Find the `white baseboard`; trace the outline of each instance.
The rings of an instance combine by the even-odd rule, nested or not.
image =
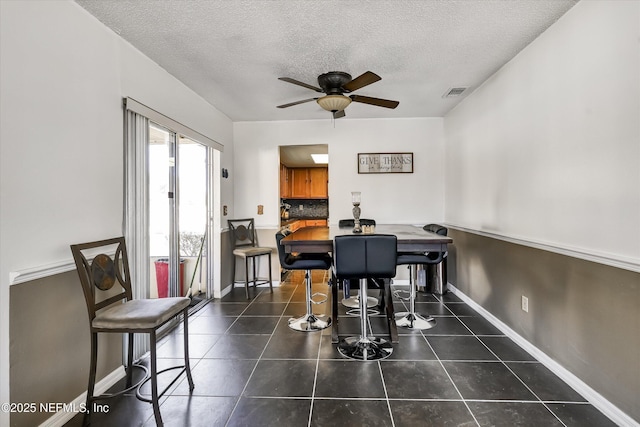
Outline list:
[[[114,385],[121,379],[125,377],[126,373],[124,366],[121,365],[101,380],[95,384],[95,396],[105,392]],[[39,427],[62,427],[75,416],[77,415],[77,412],[69,411],[59,411],[42,423],[41,423]],[[86,391],[67,405],[71,408],[79,408],[86,403]]]
[[[231,283],[225,287],[221,289],[219,298],[221,299],[222,298],[231,292],[232,288],[232,287]],[[275,287],[279,287],[281,283],[280,281],[274,281],[276,280],[272,281],[272,286]],[[257,285],[257,288],[269,287],[268,283],[264,284]],[[244,283],[235,283],[235,287],[243,287],[244,289]]]
[[[640,424],[633,419],[580,379],[532,344],[501,321],[450,283],[448,283],[448,289],[466,303],[473,309],[526,351],[586,399],[590,403],[613,421],[619,425],[629,427],[640,426]]]

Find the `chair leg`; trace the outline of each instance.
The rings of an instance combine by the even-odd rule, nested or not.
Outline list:
[[[190,365],[189,352],[189,345],[188,322],[188,307],[183,310],[183,324],[184,346],[184,359],[185,369],[189,385],[190,392],[194,391],[194,383],[192,377]]]
[[[150,374],[151,390],[151,397],[156,425],[159,427],[163,426],[163,423],[159,407],[158,381],[157,376],[157,363],[156,340],[156,335],[155,331],[150,333],[150,358],[151,370]]]
[[[384,339],[377,337],[369,337],[367,328],[368,322],[367,299],[367,279],[360,279],[360,288],[359,295],[361,295],[360,302],[360,311],[361,329],[359,337],[348,337],[338,343],[338,351],[344,356],[352,359],[365,360],[379,360],[387,358],[392,354],[393,348],[391,344]]]
[[[399,341],[396,322],[395,321],[395,316],[393,303],[391,291],[391,285],[389,280],[382,279],[382,293],[383,297],[381,299],[383,303],[381,310],[384,310],[387,321],[391,342],[396,345]]]
[[[293,318],[289,319],[289,327],[297,331],[308,332],[316,331],[324,329],[331,325],[331,318],[324,315],[315,315],[312,311],[312,284],[311,271],[306,269],[305,274],[306,296],[306,312],[304,316],[297,318]]]
[[[237,259],[234,255],[233,257],[232,270],[232,276],[231,289],[234,289],[235,285],[236,276],[236,265]]]
[[[91,347],[90,364],[89,377],[87,391],[86,406],[86,410],[85,414],[83,418],[83,425],[89,425],[93,406],[95,386],[97,363],[98,339],[97,333],[91,331]]]
[[[432,328],[436,325],[435,319],[430,316],[426,317],[426,318],[415,312],[415,305],[417,282],[417,265],[410,265],[410,295],[409,300],[410,304],[410,308],[408,312],[401,312],[396,314],[396,325],[407,329],[418,330],[424,330]]]
[[[246,298],[249,299],[250,299],[249,294],[249,269],[248,265],[249,263],[249,259],[247,256],[245,259],[245,286]]]
[[[332,314],[333,324],[331,334],[332,343],[336,345],[339,341],[339,328],[338,305],[338,300],[339,296],[338,287],[338,280],[335,276],[332,270],[332,277],[331,281],[332,285]]]
[[[127,369],[126,389],[132,387],[133,367],[133,356],[134,334],[129,332],[128,334]]]
[[[272,276],[271,261],[271,253],[269,253],[268,256],[268,260],[269,264],[268,265],[269,276],[269,280],[270,290],[272,294],[273,292]]]
[[[253,276],[252,279],[253,287],[254,291],[256,291],[257,283],[257,268],[256,257],[252,257],[251,260]]]

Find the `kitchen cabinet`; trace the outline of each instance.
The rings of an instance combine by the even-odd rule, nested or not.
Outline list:
[[[291,198],[309,198],[309,193],[308,189],[309,185],[308,168],[291,168]]]
[[[317,226],[327,226],[327,220],[323,219],[319,219],[311,220],[307,219],[306,221],[305,219],[305,225],[306,227]]]
[[[291,169],[282,164],[280,166],[280,198],[290,198],[292,193],[291,186]]]
[[[301,228],[307,227],[318,226],[327,226],[327,219],[302,219],[300,220],[296,220],[289,223],[287,227],[290,232],[293,232]]]
[[[309,198],[328,198],[328,168],[309,168]]]
[[[290,185],[289,187],[291,191],[290,198],[328,198],[328,169],[323,167],[321,168],[293,168],[289,169],[291,173],[290,176]]]

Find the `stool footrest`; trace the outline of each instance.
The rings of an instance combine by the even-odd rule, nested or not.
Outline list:
[[[128,369],[135,368],[141,368],[144,372],[144,376],[136,383],[124,389],[114,393],[104,393],[98,396],[91,396],[90,399],[92,401],[102,400],[111,398],[119,396],[132,390],[141,387],[144,383],[150,379],[149,370],[143,365],[138,364],[134,364]]]
[[[157,372],[156,376],[167,371],[178,369],[182,369],[181,370],[162,392],[158,394],[158,399],[163,396],[166,392],[178,379],[182,374],[186,372],[186,368],[184,365],[180,365],[167,368]],[[153,403],[153,400],[143,395],[140,390],[147,382],[151,380],[151,376],[147,376],[138,386],[136,390],[136,396],[139,400],[144,401],[149,403]],[[190,391],[194,390],[190,387]]]
[[[327,294],[326,294],[319,292],[315,292],[317,293],[313,293],[310,297],[310,300],[312,303],[317,305],[322,304],[326,302],[328,298]],[[319,301],[316,301],[312,298],[319,296],[323,298],[323,299]]]
[[[403,294],[408,294],[410,295],[410,292],[406,290],[398,289],[393,292],[393,295],[397,298],[403,301],[410,301],[411,297],[409,295],[408,297],[404,297],[400,296],[401,292]]]

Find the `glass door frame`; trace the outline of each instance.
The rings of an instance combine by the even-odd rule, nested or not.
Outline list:
[[[146,165],[150,170],[152,161],[160,161],[167,165],[167,169],[163,169],[163,173],[167,173],[167,204],[160,207],[168,210],[168,222],[166,232],[168,236],[168,297],[185,296],[187,289],[187,277],[181,277],[181,262],[182,258],[180,237],[182,232],[180,221],[181,198],[180,168],[184,167],[180,152],[185,140],[204,148],[204,199],[204,246],[202,252],[206,253],[207,257],[200,260],[199,268],[203,268],[204,262],[206,262],[205,273],[205,290],[206,298],[212,297],[214,293],[214,285],[215,281],[211,273],[216,271],[210,259],[216,254],[213,243],[212,221],[215,217],[215,192],[211,190],[215,187],[213,168],[216,150],[210,147],[158,123],[149,120],[149,136],[153,133],[151,127],[166,134],[165,142],[167,150],[167,158],[155,159],[150,154]],[[150,219],[152,214],[150,202],[147,206],[147,215]],[[147,182],[147,191],[150,198],[152,193],[150,182]],[[149,137],[147,145],[149,151],[153,145]],[[146,244],[151,245],[151,231]],[[149,259],[150,266],[154,256],[150,254]],[[181,282],[185,285],[183,290]],[[150,288],[154,283],[149,283]],[[149,220],[149,225],[153,222]]]

